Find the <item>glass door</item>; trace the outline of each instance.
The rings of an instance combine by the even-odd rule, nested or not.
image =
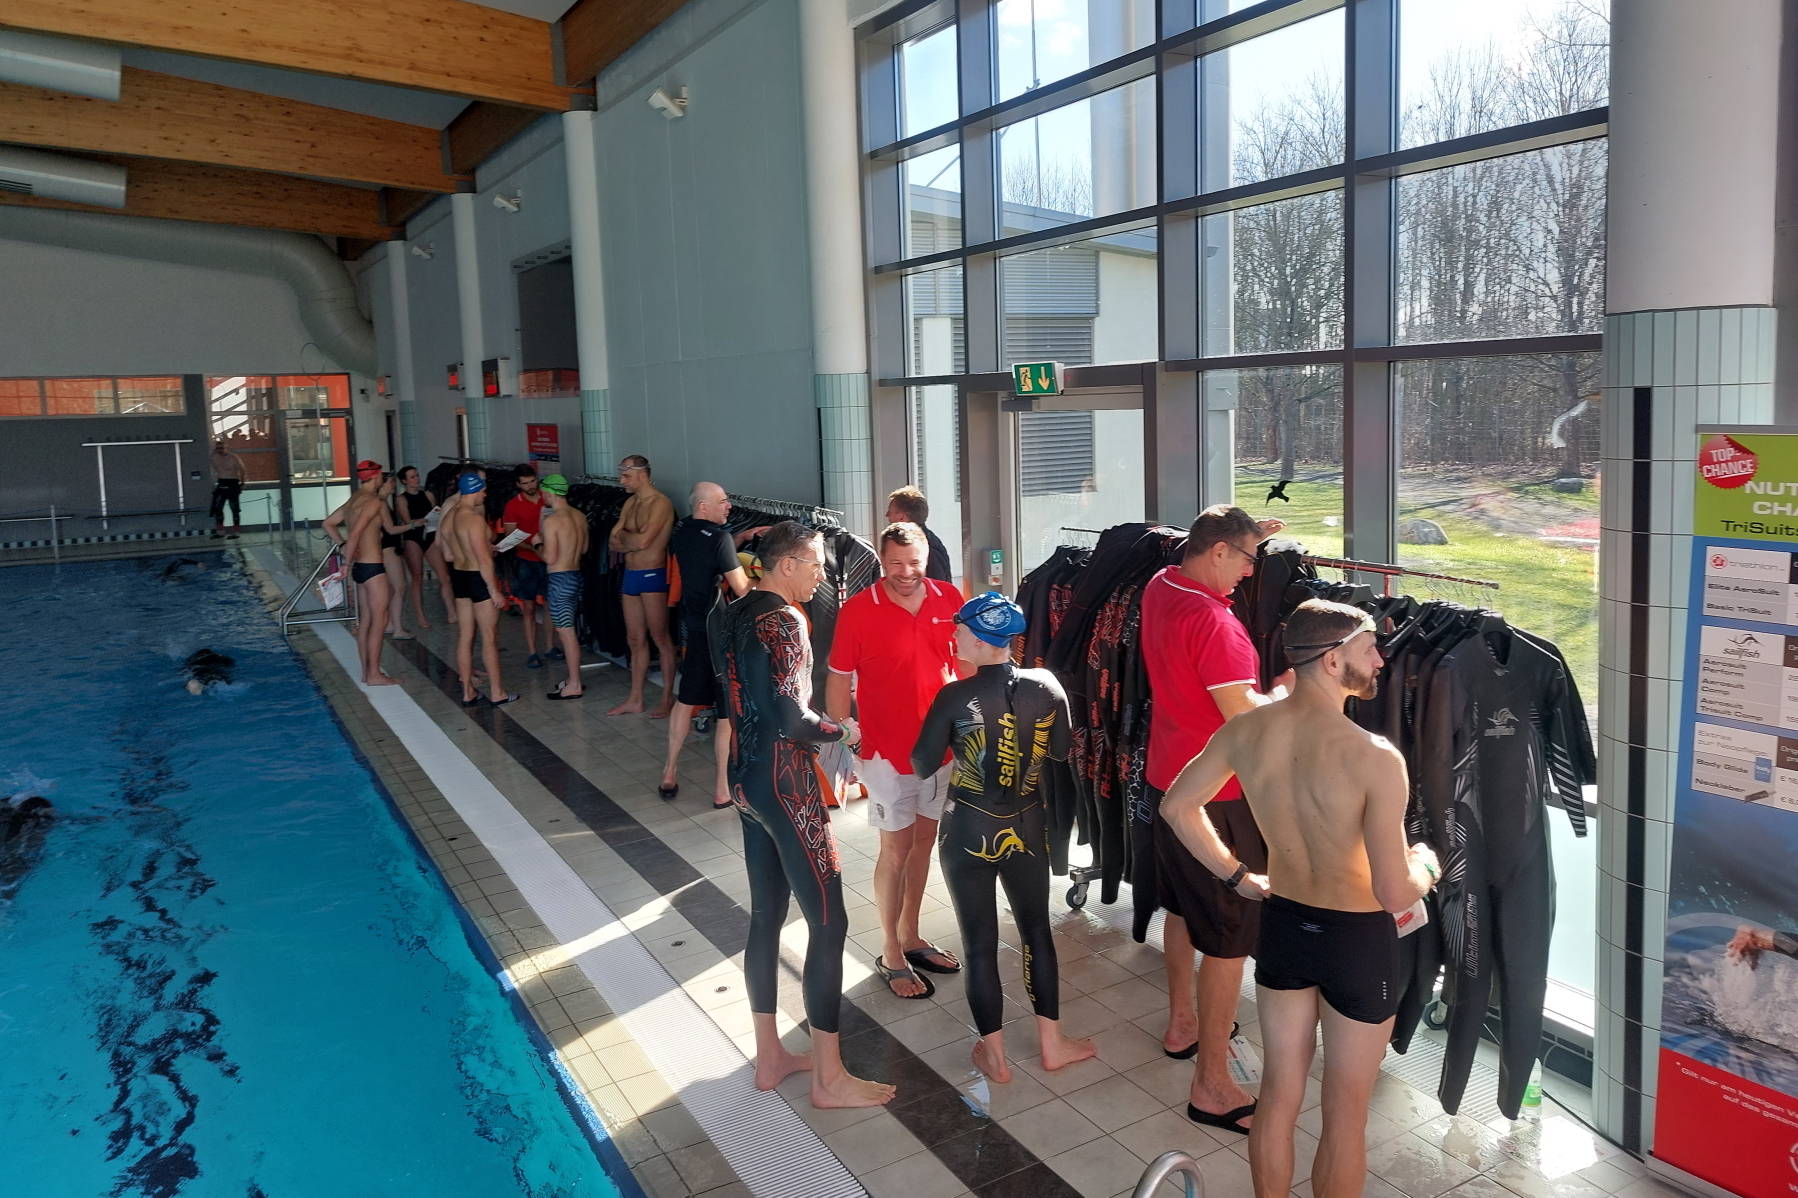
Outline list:
[[[241,508],[246,526],[264,526],[321,519],[348,497],[351,453],[350,394],[348,375],[234,376],[207,377],[208,404],[212,436],[241,458],[246,469]]]
[[[350,497],[350,425],[347,413],[301,409],[284,412],[287,467],[288,509],[294,522],[313,522],[321,520]]]
[[[1115,390],[1079,391],[1035,400],[1034,410],[1012,412],[1011,438],[1015,489],[1012,540],[1020,579],[1063,544],[1091,545],[1095,533],[1117,524],[1145,519],[1148,508],[1143,399],[1140,387]]]

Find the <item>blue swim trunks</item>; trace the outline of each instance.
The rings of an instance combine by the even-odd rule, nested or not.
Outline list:
[[[641,570],[625,570],[620,591],[624,595],[635,595],[665,593],[669,590],[666,568]]]
[[[574,628],[575,616],[583,590],[584,577],[579,570],[549,572],[547,579],[547,604],[552,626],[559,628]]]

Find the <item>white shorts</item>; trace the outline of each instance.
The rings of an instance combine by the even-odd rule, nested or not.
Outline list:
[[[858,759],[857,772],[868,793],[866,807],[869,825],[877,830],[895,832],[906,830],[920,817],[936,820],[941,819],[946,797],[949,768],[940,769],[928,779],[921,779],[912,774],[900,774],[894,766],[882,758]]]

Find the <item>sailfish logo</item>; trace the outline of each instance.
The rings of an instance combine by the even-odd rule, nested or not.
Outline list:
[[[977,850],[971,848],[966,850],[970,855],[989,862],[999,862],[1017,853],[1030,854],[1028,849],[1014,828],[1008,827],[993,835],[990,846],[986,837],[981,837],[981,848]]]

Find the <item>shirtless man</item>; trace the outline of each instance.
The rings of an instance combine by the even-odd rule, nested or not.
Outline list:
[[[1322,1132],[1313,1165],[1312,1186],[1317,1198],[1360,1196],[1366,1180],[1365,1125],[1371,1094],[1391,1034],[1398,996],[1398,946],[1394,914],[1405,912],[1434,887],[1439,867],[1428,845],[1406,846],[1403,821],[1409,787],[1403,757],[1387,741],[1358,727],[1341,713],[1346,698],[1374,696],[1382,663],[1370,617],[1348,605],[1312,600],[1302,604],[1286,623],[1286,647],[1297,672],[1291,697],[1250,710],[1225,724],[1179,774],[1163,799],[1162,813],[1184,844],[1213,876],[1245,898],[1265,901],[1256,954],[1257,1001],[1265,1055],[1262,1089],[1248,1145],[1256,1198],[1286,1198],[1294,1165],[1293,1135],[1322,1021],[1325,1059]],[[1251,874],[1222,841],[1205,807],[1233,775],[1238,777],[1268,846],[1267,875]]]
[[[542,512],[540,532],[540,551],[548,570],[546,586],[548,613],[566,663],[567,677],[547,695],[553,701],[579,698],[584,692],[581,676],[580,647],[574,625],[583,590],[582,560],[588,545],[588,525],[585,515],[566,501],[569,483],[561,473],[541,479]]]
[[[497,641],[498,610],[494,597],[500,593],[494,570],[491,532],[485,514],[485,479],[471,470],[458,477],[459,504],[440,524],[439,540],[449,558],[451,584],[456,606],[458,635],[457,667],[462,686],[462,706],[469,707],[480,701],[473,678],[473,645],[477,627],[480,632],[491,705],[498,706],[517,701],[519,695],[506,693],[502,682]]]
[[[627,629],[632,677],[629,699],[608,711],[608,716],[645,712],[644,692],[649,665],[649,644],[653,639],[663,671],[663,698],[652,718],[661,719],[669,715],[676,691],[676,659],[668,626],[667,546],[675,518],[672,502],[654,487],[648,459],[640,455],[629,455],[618,465],[621,484],[629,494],[609,539],[610,548],[625,555],[625,571],[622,583],[622,603]]]
[[[425,559],[437,578],[441,599],[448,621],[453,624],[457,622],[457,610],[450,582],[450,568],[444,545],[439,539],[442,526],[461,501],[461,494],[453,488],[438,507],[438,531],[427,532],[424,542]],[[463,472],[473,472],[484,480],[486,476],[485,468],[469,464]]]
[[[393,531],[390,511],[379,495],[388,479],[380,463],[365,459],[355,466],[359,486],[352,498],[324,521],[325,532],[341,548],[348,548],[352,562],[351,577],[358,587],[356,635],[365,685],[393,685],[397,682],[382,671],[379,658],[393,592],[383,559],[381,540],[383,532]]]

